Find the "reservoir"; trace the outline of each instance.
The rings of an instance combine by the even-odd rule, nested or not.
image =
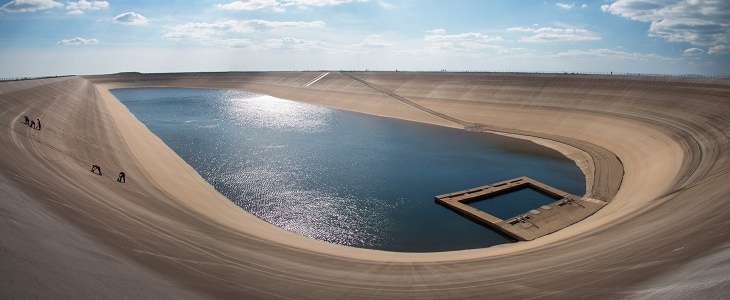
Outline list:
[[[575,195],[585,195],[585,177],[575,163],[555,151],[525,140],[363,114],[290,101],[243,91],[171,88],[140,88],[136,89],[117,89],[111,91],[133,114],[221,193],[246,211],[274,225],[301,235],[333,243],[363,248],[408,252],[446,251],[479,248],[512,242],[507,238],[434,202],[434,196],[523,176],[529,177]],[[538,193],[526,191],[471,203],[474,207],[503,216],[515,215],[550,201]]]

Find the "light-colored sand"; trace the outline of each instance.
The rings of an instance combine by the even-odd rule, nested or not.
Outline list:
[[[184,298],[207,297],[236,298],[369,298],[542,297],[546,298],[703,295],[721,296],[730,294],[729,265],[725,249],[730,237],[730,162],[728,153],[730,125],[730,80],[562,75],[416,73],[350,73],[361,80],[405,98],[419,106],[463,121],[484,124],[489,128],[533,135],[554,146],[557,141],[578,147],[558,147],[581,158],[583,151],[604,157],[582,158],[585,172],[595,166],[594,196],[612,200],[604,209],[582,222],[537,240],[481,249],[441,253],[394,253],[344,247],[304,238],[262,222],[229,202],[142,125],[108,92],[107,88],[147,86],[237,88],[288,99],[397,118],[454,127],[460,125],[415,108],[336,71],[307,87],[319,72],[274,72],[270,73],[200,73],[78,77],[40,81],[0,83],[0,154],[0,187],[9,200],[2,200],[0,298],[121,298]],[[23,115],[43,120],[43,131],[32,130],[20,123]],[[101,164],[104,177],[89,173],[91,163]],[[116,174],[123,169],[127,175],[127,184],[116,183]],[[601,189],[621,183],[621,190]]]

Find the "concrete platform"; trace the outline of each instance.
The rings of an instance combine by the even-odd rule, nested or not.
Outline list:
[[[520,241],[532,240],[565,228],[591,215],[603,207],[607,203],[599,200],[583,198],[568,193],[542,183],[528,177],[524,176],[492,184],[436,196],[435,201],[475,221],[486,225],[499,231],[508,236]],[[510,218],[503,220],[485,212],[468,205],[467,203],[524,188],[531,188],[555,199],[556,201]]]

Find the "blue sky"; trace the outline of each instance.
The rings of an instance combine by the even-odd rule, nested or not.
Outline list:
[[[672,74],[730,75],[730,0],[607,0],[583,1],[471,0],[292,0],[108,1],[0,0],[0,77],[111,73],[131,71],[146,72],[308,70],[432,70],[572,72],[596,72]]]

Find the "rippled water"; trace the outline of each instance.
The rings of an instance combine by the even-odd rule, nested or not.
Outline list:
[[[268,222],[302,235],[334,243],[381,250],[422,252],[478,248],[509,242],[507,238],[469,220],[434,202],[434,196],[526,175],[570,193],[584,195],[584,176],[573,162],[554,151],[523,140],[367,115],[284,100],[241,91],[169,88],[113,89],[113,94],[125,104],[135,116],[164,141],[219,191],[245,210]],[[470,204],[489,212],[511,214],[510,209],[525,212],[515,201],[539,196],[510,193],[495,201],[487,200]]]

